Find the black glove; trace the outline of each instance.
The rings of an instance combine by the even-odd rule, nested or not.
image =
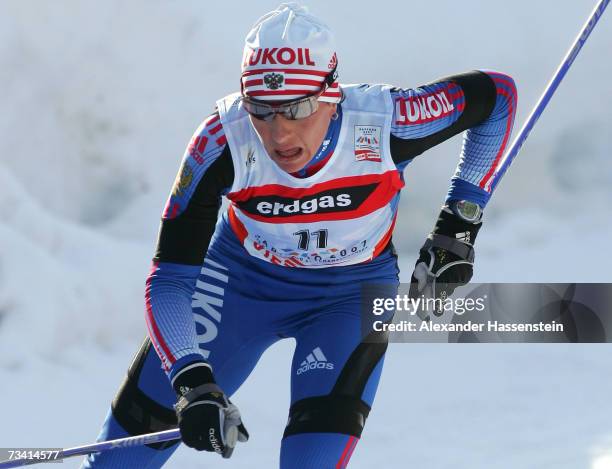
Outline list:
[[[186,366],[176,374],[172,381],[173,387],[178,397],[177,403],[174,407],[177,415],[182,441],[188,446],[200,451],[204,450],[219,453],[225,458],[229,458],[232,454],[237,441],[246,442],[249,436],[247,431],[243,424],[237,407],[232,404],[215,382],[209,365],[204,362],[199,362]]]
[[[444,300],[453,293],[456,287],[467,284],[473,275],[474,251],[473,246],[478,232],[482,224],[480,217],[474,222],[467,221],[452,211],[449,207],[445,206],[441,211],[435,226],[422,247],[411,279],[410,298],[424,297]],[[428,312],[420,309],[417,313],[422,320],[430,320]],[[440,316],[443,310],[437,309],[433,313]]]

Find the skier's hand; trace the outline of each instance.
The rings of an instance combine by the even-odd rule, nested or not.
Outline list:
[[[465,285],[469,282],[473,274],[474,252],[473,245],[482,223],[480,220],[473,222],[466,221],[454,213],[447,207],[443,207],[435,226],[420,251],[411,280],[410,293],[411,298],[423,297],[444,300],[452,294],[457,286]],[[429,311],[422,309],[416,312],[422,320],[430,320]],[[433,312],[437,315],[441,315],[443,310],[436,308]]]
[[[246,442],[250,436],[242,422],[238,408],[232,404],[215,382],[210,368],[205,362],[189,365],[175,375],[172,383],[178,397],[175,409],[177,415],[182,441],[188,446],[200,451],[204,450],[219,453],[225,458],[229,458],[232,454],[237,441]]]

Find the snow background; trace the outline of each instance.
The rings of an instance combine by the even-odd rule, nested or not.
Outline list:
[[[0,446],[73,446],[93,441],[116,389],[144,333],[143,291],[161,212],[191,133],[214,106],[215,100],[237,88],[243,39],[255,19],[277,5],[276,0],[245,4],[234,0],[213,3],[193,0],[56,0],[1,0],[0,5],[0,399]],[[391,346],[375,406],[350,467],[367,469],[383,462],[389,468],[458,468],[612,469],[612,351],[608,345],[396,345]],[[479,237],[475,281],[566,282],[611,282],[609,241],[612,237],[609,203],[612,192],[612,88],[612,20],[604,15],[487,208],[485,226]],[[520,93],[515,135],[594,5],[592,0],[438,1],[434,9],[429,2],[331,2],[312,0],[307,4],[336,30],[341,82],[384,82],[409,87],[449,74],[477,68],[500,70],[514,76]],[[227,462],[182,447],[166,467],[275,468],[289,397],[289,366],[293,344],[287,341],[273,346],[235,398],[253,438]],[[435,219],[457,161],[462,139],[457,137],[425,154],[409,167],[395,240],[401,256],[402,278],[408,280],[418,249]],[[78,467],[78,460],[69,460],[64,467]]]

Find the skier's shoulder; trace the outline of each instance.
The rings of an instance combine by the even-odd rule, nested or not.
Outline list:
[[[465,95],[466,98],[478,97],[483,95],[488,96],[491,100],[495,98],[495,90],[498,85],[502,84],[507,87],[510,93],[516,94],[516,90],[514,81],[510,75],[500,72],[489,70],[472,70],[445,76],[413,87],[392,87],[391,94],[394,99],[410,99],[424,97],[434,94],[441,93],[446,93],[458,95]]]
[[[240,92],[233,92],[217,100],[215,111],[217,115],[224,124],[229,124],[247,117],[247,114],[241,105],[242,95]]]
[[[214,112],[202,121],[194,133],[184,153],[181,165],[175,180],[171,194],[162,218],[175,218],[181,215],[195,199],[200,206],[210,205],[211,201],[216,202],[219,195],[231,185],[234,176],[229,149],[218,112]]]
[[[215,159],[226,149],[227,141],[218,110],[216,108],[215,111],[204,119],[199,125],[193,135],[186,149],[184,157],[195,165],[202,165]]]
[[[389,91],[393,88],[391,85],[381,84],[362,83],[360,84],[341,84],[340,88],[342,92],[342,104],[343,110],[365,110],[376,111],[377,103],[381,111],[387,110],[387,102],[389,98]]]

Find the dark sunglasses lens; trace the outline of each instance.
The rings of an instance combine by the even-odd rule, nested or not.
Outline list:
[[[318,105],[317,97],[313,96],[291,103],[284,104],[276,107],[260,103],[256,103],[247,99],[243,99],[243,104],[246,111],[255,118],[259,120],[268,121],[272,120],[277,112],[281,114],[287,119],[292,120],[298,120],[308,117],[318,110]]]
[[[250,113],[251,116],[258,120],[265,121],[270,121],[274,119],[275,114],[273,111],[272,113],[264,114],[256,114]]]
[[[309,98],[293,103],[288,104],[286,109],[283,111],[283,115],[287,118],[291,120],[297,120],[309,117],[311,115],[318,109],[318,102],[315,97],[309,97]]]
[[[243,104],[246,111],[250,114],[257,119],[262,120],[268,120],[272,119],[274,115],[274,111],[272,106],[252,102],[247,100],[243,100]]]

